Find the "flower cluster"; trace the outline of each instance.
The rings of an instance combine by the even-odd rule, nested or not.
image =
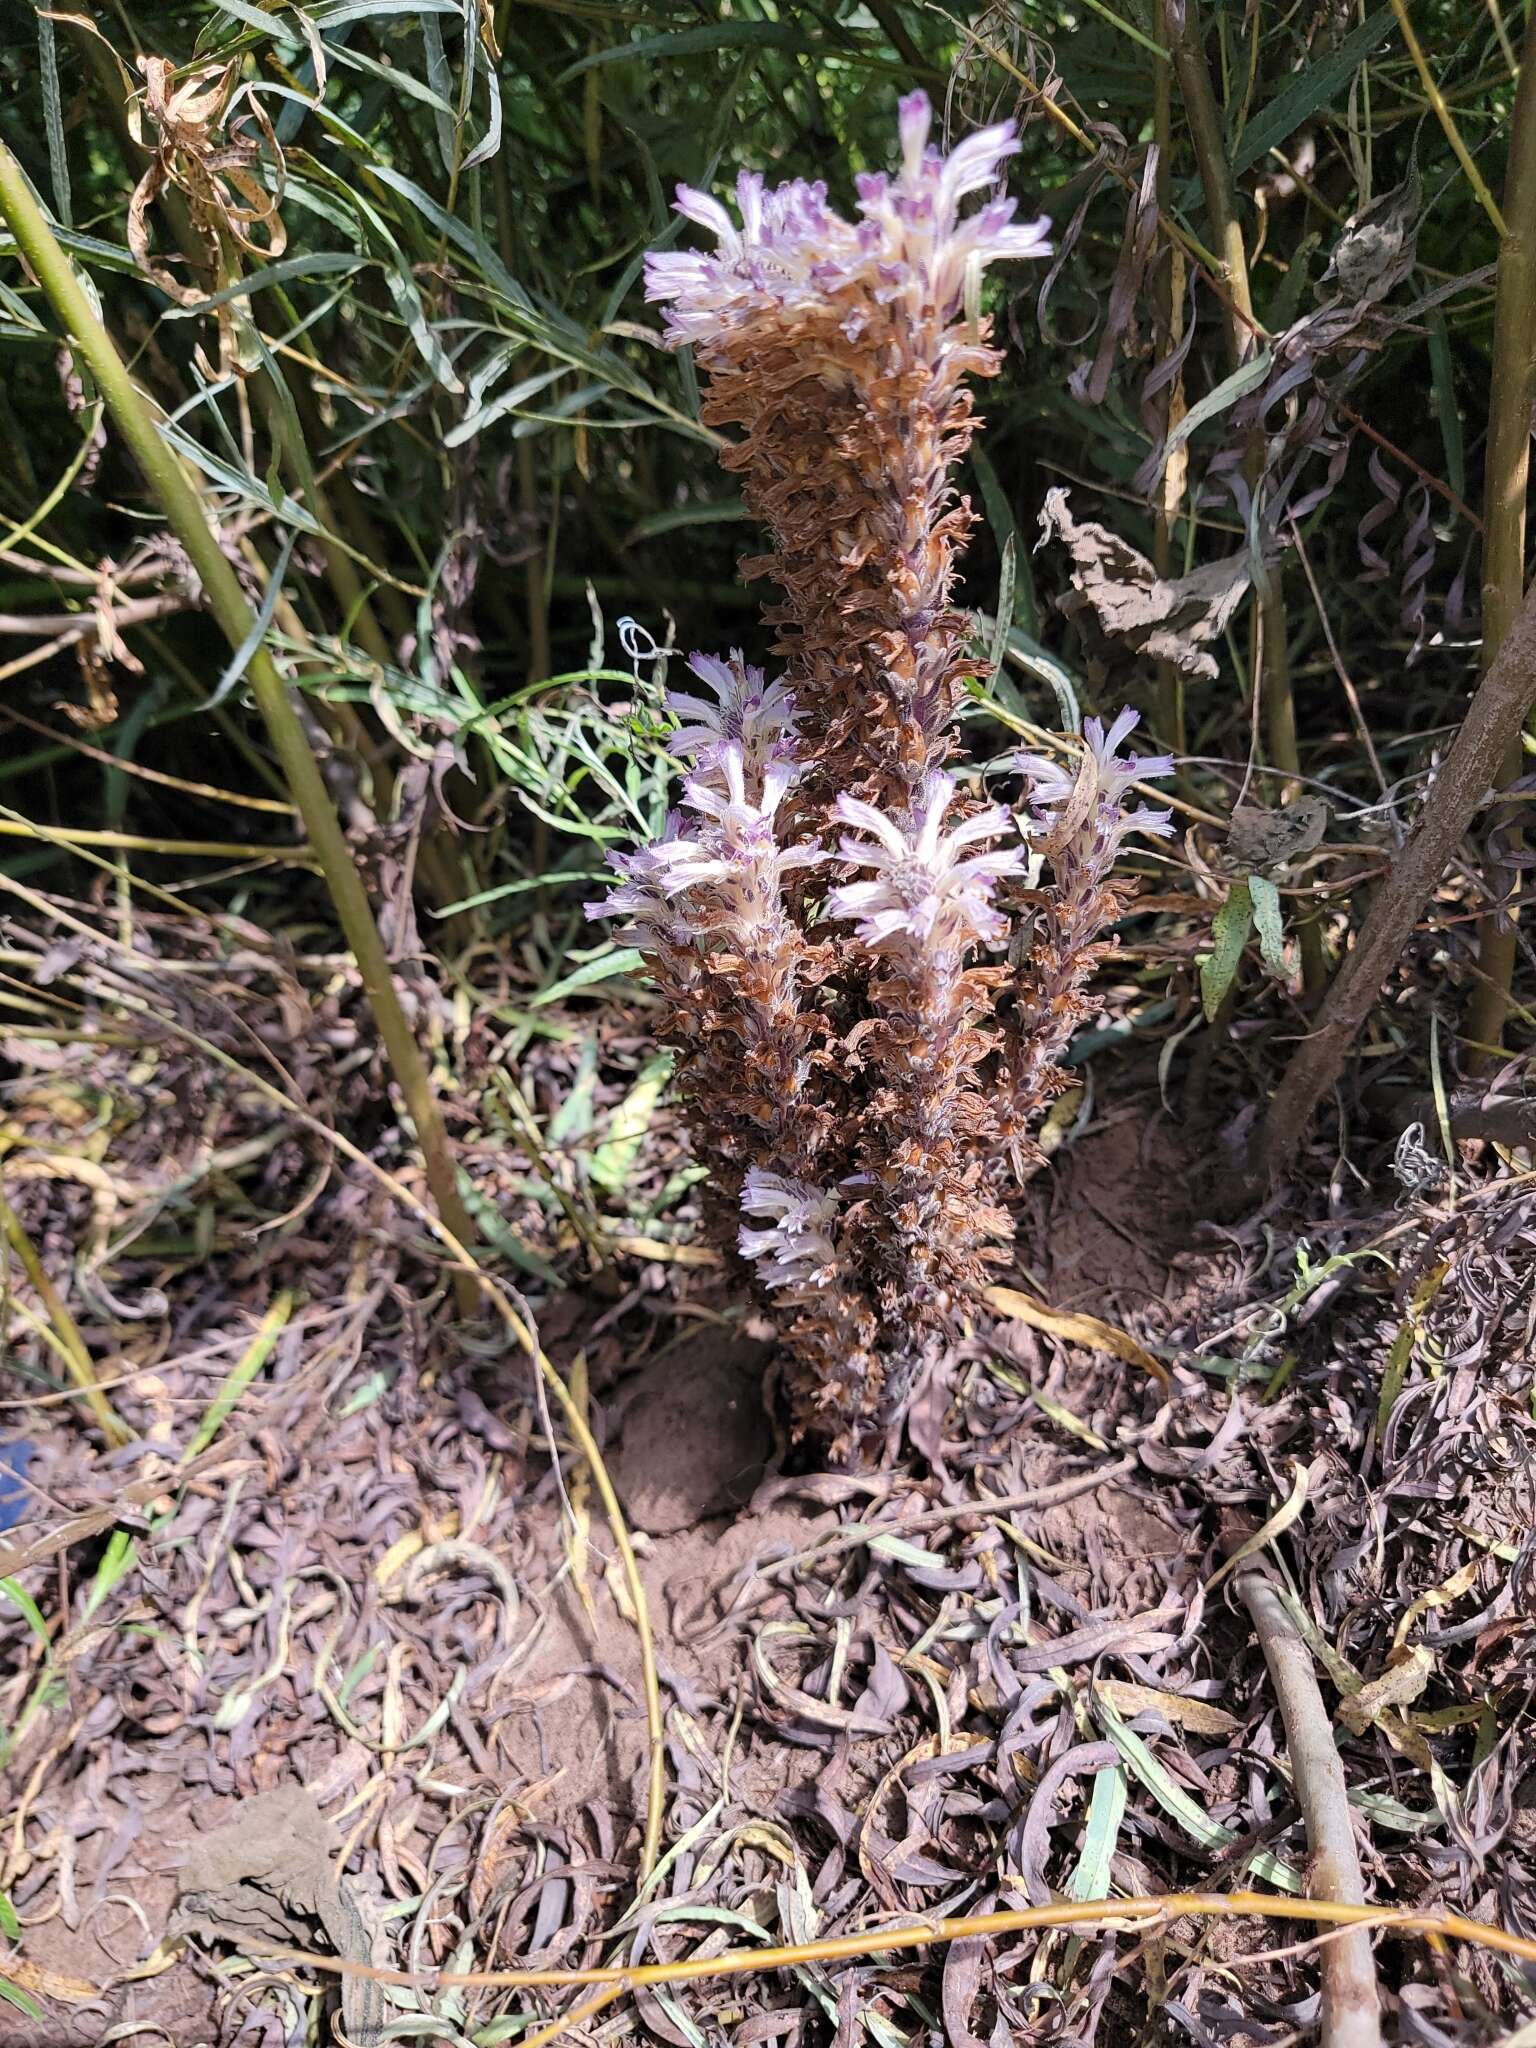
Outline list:
[[[905,1397],[940,1353],[956,1309],[1006,1256],[1012,1225],[1000,1197],[1006,1167],[1027,1152],[1029,1123],[1048,1099],[1104,926],[1123,906],[1113,867],[1127,832],[1167,830],[1158,813],[1126,810],[1129,784],[1168,765],[1122,756],[1130,714],[1105,733],[1091,721],[1076,772],[1021,757],[1022,814],[980,799],[949,763],[961,680],[977,670],[952,586],[972,517],[950,480],[975,428],[966,380],[996,372],[977,287],[988,263],[1046,253],[1044,224],[1016,225],[998,173],[1017,146],[1010,126],[983,129],[946,155],[930,145],[929,103],[918,93],[900,102],[898,169],[857,179],[858,218],[844,218],[819,184],[737,181],[737,218],[712,197],[683,188],[678,210],[714,235],[715,249],[650,256],[647,295],[668,305],[667,341],[692,344],[705,378],[705,420],[741,430],[722,458],[772,537],[772,552],[742,566],[776,581],[782,598],[765,610],[786,672],[772,680],[737,652],[690,659],[693,684],[665,700],[679,723],[668,744],[688,765],[678,807],[655,844],[613,859],[621,884],[590,915],[622,915],[670,1006],[667,1025],[699,1153],[709,1167],[713,1226],[744,1262],[784,1328],[787,1386],[797,1429],[850,1460],[899,1417]],[[1035,911],[1037,944],[1027,962],[1004,958],[1024,912]],[[1026,887],[1037,856],[1052,863],[1049,889]]]
[[[1099,935],[1122,913],[1126,896],[1113,871],[1127,835],[1168,836],[1173,830],[1169,811],[1126,805],[1135,784],[1170,774],[1174,764],[1169,756],[1122,756],[1120,749],[1138,722],[1138,713],[1127,708],[1106,731],[1098,718],[1085,720],[1083,750],[1075,773],[1044,757],[1023,753],[1012,764],[1023,778],[1038,843],[1051,859],[1054,887],[1041,895],[1035,945],[1024,974],[1020,1003],[1010,1025],[1005,1085],[1016,1136],[1022,1137],[1044,1101],[1068,1084],[1057,1062],[1088,1007],[1083,991],[1102,952]]]
[[[1017,143],[1010,123],[969,136],[947,157],[929,143],[931,108],[921,92],[900,102],[900,170],[857,179],[859,219],[850,222],[829,205],[824,186],[797,181],[769,191],[752,172],[738,180],[739,223],[712,197],[682,187],[678,210],[716,236],[715,251],[654,253],[647,261],[647,296],[669,306],[667,341],[692,344],[708,379],[705,420],[743,430],[722,460],[742,475],[745,502],[773,533],[773,554],[743,564],[747,575],[771,574],[784,597],[766,610],[802,710],[821,787],[901,805],[951,750],[950,724],[966,659],[967,622],[951,601],[956,562],[972,520],[949,481],[975,430],[965,378],[994,374],[1000,362],[973,301],[989,264],[1047,253],[1046,222],[1014,225],[1014,200],[995,192],[967,215],[960,210],[970,196],[993,187]]]
[[[1048,221],[1014,226],[1015,201],[1004,194],[962,219],[961,201],[997,182],[1001,164],[1019,148],[1011,122],[986,128],[964,140],[947,158],[928,142],[932,116],[927,96],[918,90],[899,105],[900,170],[894,177],[869,172],[856,178],[860,221],[849,222],[828,205],[826,184],[797,180],[767,191],[760,174],[743,170],[736,183],[739,226],[720,202],[686,185],[677,189],[677,211],[717,237],[715,252],[652,252],[646,259],[646,297],[670,304],[666,340],[695,343],[706,363],[734,330],[751,329],[755,343],[776,320],[820,319],[829,305],[837,306],[839,330],[852,343],[866,335],[874,310],[901,301],[910,316],[946,322],[961,308],[968,275],[998,260],[1048,254]]]
[[[970,944],[998,945],[1007,935],[1007,920],[992,901],[999,880],[1024,868],[1027,856],[1019,843],[962,858],[965,849],[1008,835],[1018,842],[1013,817],[1002,805],[977,811],[948,833],[942,831],[943,818],[958,794],[958,783],[941,769],[928,776],[909,819],[900,823],[868,804],[842,794],[835,800],[834,817],[871,835],[868,839],[841,838],[838,858],[847,866],[875,870],[875,879],[844,884],[832,891],[827,905],[831,917],[855,920],[859,938],[872,950],[910,949],[920,956],[960,956]]]

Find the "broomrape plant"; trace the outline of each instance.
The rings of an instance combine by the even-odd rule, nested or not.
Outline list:
[[[946,156],[929,144],[930,104],[915,92],[900,102],[900,170],[858,177],[856,222],[830,208],[823,184],[738,178],[736,218],[708,194],[679,187],[677,210],[715,236],[714,251],[650,255],[646,294],[668,307],[667,344],[691,345],[705,379],[704,420],[740,431],[721,456],[773,543],[742,572],[771,578],[782,595],[765,610],[785,672],[773,681],[741,656],[691,658],[699,689],[669,695],[673,750],[692,765],[659,841],[613,859],[622,884],[588,915],[621,915],[664,996],[696,1144],[712,1171],[713,1224],[748,1264],[784,1328],[796,1428],[852,1460],[898,1417],[921,1371],[941,1349],[954,1312],[1006,1255],[1013,1226],[998,1196],[1006,1175],[1039,1157],[1028,1130],[1065,1081],[1057,1062],[1078,1019],[1103,932],[1127,900],[1114,863],[1128,832],[1168,833],[1167,813],[1126,808],[1131,781],[1168,772],[1170,761],[1121,753],[1136,714],[1089,724],[1075,769],[1021,755],[1021,809],[979,800],[952,767],[961,690],[978,669],[953,588],[974,515],[951,481],[976,427],[968,383],[1000,368],[978,300],[986,265],[1046,254],[1046,223],[1014,224],[1014,201],[996,192],[1000,166],[1017,148],[1011,123],[980,130]],[[1000,958],[1027,915],[1035,940],[1021,966]],[[1025,886],[1032,854],[1049,864],[1046,887]]]

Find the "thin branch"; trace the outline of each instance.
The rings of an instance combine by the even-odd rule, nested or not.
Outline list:
[[[1498,655],[1479,683],[1457,735],[1404,845],[1381,882],[1356,943],[1330,987],[1314,1031],[1299,1043],[1274,1094],[1259,1150],[1260,1169],[1272,1176],[1282,1173],[1294,1157],[1316,1108],[1341,1072],[1348,1049],[1401,955],[1417,918],[1484,800],[1498,786],[1504,762],[1536,700],[1536,588],[1534,584]]]
[[[1308,1835],[1310,1887],[1322,1898],[1349,1905],[1364,1905],[1364,1888],[1344,1773],[1310,1653],[1272,1583],[1258,1569],[1240,1572],[1236,1590],[1249,1611],[1279,1705],[1294,1788]],[[1370,1936],[1365,1930],[1352,1930],[1322,1950],[1322,2048],[1381,2048],[1380,2007]]]
[[[251,689],[330,890],[340,923],[355,958],[386,1052],[417,1135],[434,1201],[445,1225],[461,1243],[475,1234],[457,1187],[456,1169],[426,1064],[401,1006],[384,944],[352,853],[288,689],[265,645],[257,645],[248,666]],[[254,634],[256,618],[207,518],[203,504],[84,291],[11,150],[0,142],[0,208],[28,265],[87,364],[140,468],[192,562],[215,617],[232,649],[244,648]],[[468,1316],[479,1304],[471,1277],[460,1272],[454,1277],[461,1313]]]
[[[1481,660],[1484,670],[1494,661],[1518,613],[1525,583],[1526,507],[1529,480],[1531,415],[1536,395],[1536,121],[1536,15],[1527,26],[1523,64],[1511,119],[1510,149],[1505,181],[1504,233],[1498,259],[1485,466],[1482,589],[1483,635]],[[1518,887],[1519,869],[1513,863],[1488,863],[1484,867],[1492,904],[1479,927],[1479,979],[1468,1006],[1466,1036],[1491,1050],[1474,1056],[1483,1068],[1498,1063],[1517,954],[1517,913],[1511,901]],[[1521,747],[1516,734],[1506,751],[1498,781],[1505,786],[1521,774]]]
[[[1177,1921],[1180,1917],[1263,1918],[1371,1928],[1435,1940],[1460,1940],[1536,1963],[1536,1940],[1459,1914],[1351,1904],[1305,1896],[1246,1893],[1176,1893],[1054,1902],[1043,1906],[874,1927],[814,1941],[612,1969],[546,1968],[434,1973],[368,1965],[329,1954],[247,1940],[247,1953],[306,1965],[336,1976],[359,1976],[428,1993],[473,1988],[525,1989],[614,1985],[630,1988],[761,1974],[767,1971],[874,1957],[982,1937],[1055,1928]]]

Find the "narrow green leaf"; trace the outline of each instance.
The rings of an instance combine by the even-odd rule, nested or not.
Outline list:
[[[1056,697],[1060,730],[1075,734],[1081,731],[1082,722],[1077,680],[1059,658],[1044,647],[1031,635],[1015,626],[1008,635],[1008,653],[1017,663],[1049,686]]]
[[[0,1892],[0,1934],[12,1942],[19,1942],[21,1937],[21,1926],[13,1905],[7,1893]]]
[[[0,1578],[0,1595],[10,1600],[18,1609],[42,1647],[46,1656],[51,1659],[52,1643],[47,1625],[34,1599],[14,1578]]]
[[[263,1367],[291,1314],[293,1303],[292,1292],[284,1290],[276,1297],[245,1351],[216,1393],[182,1457],[184,1463],[197,1456],[214,1441],[226,1420],[255,1376]]]
[[[1109,1894],[1112,1860],[1128,1798],[1128,1780],[1123,1766],[1112,1766],[1095,1773],[1081,1852],[1066,1889],[1072,1900],[1103,1898]]]
[[[57,53],[55,23],[50,14],[39,8],[37,22],[40,67],[42,78],[44,118],[50,174],[57,218],[64,227],[72,227],[72,203]]]
[[[1091,1693],[1093,1713],[1121,1754],[1128,1769],[1191,1839],[1216,1852],[1228,1848],[1240,1839],[1234,1831],[1206,1815],[1190,1794],[1175,1782],[1141,1737],[1131,1730],[1096,1686]],[[1306,1889],[1301,1874],[1290,1864],[1269,1851],[1261,1851],[1246,1859],[1246,1867],[1281,1890],[1300,1895]]]
[[[662,1052],[647,1061],[635,1083],[613,1114],[608,1136],[595,1152],[590,1169],[592,1180],[611,1194],[621,1194],[627,1185],[641,1143],[650,1125],[674,1064],[670,1052]]]
[[[1222,1002],[1233,983],[1253,921],[1253,906],[1248,878],[1235,882],[1213,921],[1213,944],[1211,952],[1200,959],[1200,975],[1202,1005],[1207,1022],[1213,1021]]]
[[[1254,923],[1264,964],[1277,979],[1287,980],[1290,972],[1284,949],[1283,918],[1279,894],[1275,883],[1267,876],[1255,874],[1247,877]]]
[[[425,14],[458,15],[463,11],[457,0],[337,0],[337,4],[316,9],[311,18],[322,32],[348,22],[385,16],[402,16],[414,19]]]
[[[674,507],[651,515],[634,525],[625,536],[626,543],[656,538],[673,531],[700,526],[710,526],[751,520],[752,516],[739,499],[727,499]]]
[[[42,2008],[30,1995],[8,1979],[0,1975],[0,2000],[12,2004],[36,2025],[42,2026],[46,2024],[46,2016]]]
[[[643,957],[636,948],[616,949],[586,963],[564,978],[530,998],[526,1006],[531,1009],[543,1006],[583,989],[632,974],[643,965]]]
[[[1171,453],[1191,436],[1205,421],[1226,411],[1242,397],[1262,383],[1267,376],[1272,364],[1272,350],[1265,348],[1249,361],[1233,372],[1195,404],[1179,422],[1167,439],[1166,452]]]
[[[243,277],[194,305],[169,307],[162,316],[166,321],[196,318],[234,301],[244,299],[263,289],[280,286],[306,276],[336,273],[352,274],[364,267],[366,260],[349,252],[329,251],[291,257]]]
[[[1466,470],[1463,425],[1455,393],[1453,368],[1447,325],[1443,309],[1436,305],[1426,315],[1433,391],[1447,467],[1447,480],[1458,496],[1466,497]]]
[[[81,1621],[90,1619],[115,1587],[136,1565],[138,1558],[137,1541],[127,1530],[117,1529],[112,1532],[93,1578],[82,1612]]]
[[[673,32],[654,34],[625,42],[619,42],[587,54],[560,73],[554,81],[556,87],[597,66],[637,59],[656,59],[668,64],[680,57],[719,49],[768,46],[790,49],[802,48],[802,38],[789,25],[763,21],[725,21]]]
[[[1284,141],[1317,112],[1330,105],[1343,92],[1356,70],[1392,32],[1393,16],[1389,7],[1376,11],[1324,57],[1300,71],[1247,123],[1238,139],[1230,167],[1235,178]]]

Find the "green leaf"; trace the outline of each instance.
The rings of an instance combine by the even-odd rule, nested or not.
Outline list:
[[[261,1370],[289,1319],[294,1304],[291,1292],[284,1290],[278,1294],[245,1350],[213,1397],[183,1456],[183,1462],[194,1458],[210,1445],[257,1373]]]
[[[1238,176],[1287,139],[1302,124],[1337,98],[1359,67],[1391,33],[1394,15],[1385,7],[1369,17],[1327,55],[1298,73],[1243,127],[1231,164],[1231,175]]]
[[[1095,1773],[1081,1852],[1066,1889],[1070,1899],[1081,1901],[1109,1895],[1112,1858],[1127,1803],[1128,1780],[1123,1766],[1112,1766]]]
[[[516,1236],[499,1212],[480,1191],[466,1172],[460,1167],[456,1175],[460,1196],[484,1243],[496,1254],[520,1270],[551,1284],[558,1285],[558,1276],[544,1258]]]
[[[46,2014],[34,1999],[20,1987],[0,1975],[0,2001],[8,2002],[19,2010],[35,2024],[40,2026],[46,2024]]]
[[[1057,701],[1060,730],[1075,734],[1081,731],[1082,719],[1076,678],[1060,659],[1027,633],[1016,626],[1008,634],[1008,650],[1014,661],[1051,687]]]
[[[42,1647],[47,1658],[51,1659],[52,1645],[49,1630],[40,1610],[30,1594],[13,1578],[0,1578],[0,1594],[9,1599],[19,1610]]]
[[[1207,1022],[1213,1022],[1222,1002],[1232,985],[1253,921],[1253,904],[1248,877],[1235,882],[1213,921],[1213,944],[1211,952],[1200,958],[1200,976],[1202,1005]]]
[[[1453,369],[1447,325],[1443,309],[1436,305],[1426,314],[1433,391],[1447,466],[1447,480],[1458,496],[1466,497],[1466,472],[1463,425],[1455,393]]]
[[[546,1005],[576,991],[631,974],[644,965],[641,953],[634,948],[616,949],[586,963],[564,978],[530,998],[526,1007],[531,1009]]]
[[[633,59],[652,58],[669,62],[679,57],[726,48],[759,47],[802,48],[802,39],[789,25],[762,21],[727,21],[673,32],[654,34],[631,41],[616,43],[586,55],[562,71],[553,82],[557,87],[596,66]]]
[[[1287,980],[1291,971],[1284,951],[1283,918],[1278,889],[1269,877],[1255,874],[1247,878],[1252,907],[1254,925],[1257,931],[1261,955],[1265,965],[1277,979]]]
[[[1166,452],[1170,454],[1185,441],[1207,420],[1221,414],[1265,380],[1272,365],[1272,350],[1265,348],[1249,361],[1233,372],[1195,404],[1179,422],[1167,439]]]
[[[364,267],[366,259],[346,252],[329,251],[291,257],[242,278],[191,306],[168,308],[161,317],[166,320],[181,320],[199,317],[228,303],[247,297],[264,288],[285,285],[296,278],[331,273],[354,273]]]
[[[0,1933],[13,1942],[19,1942],[21,1938],[21,1926],[13,1905],[8,1895],[0,1891]]]
[[[648,1060],[631,1090],[614,1112],[608,1137],[598,1148],[591,1163],[591,1179],[610,1193],[621,1194],[628,1182],[638,1150],[650,1125],[674,1063],[670,1052],[661,1052]]]
[[[71,192],[57,54],[55,23],[50,13],[40,8],[37,15],[38,43],[43,92],[44,118],[51,181],[57,218],[65,228],[72,226]]]
[[[222,702],[239,683],[265,639],[283,591],[288,565],[297,536],[290,530],[285,535],[276,561],[268,578],[261,605],[244,639],[227,664],[208,702],[210,708]]]
[[[310,17],[321,31],[360,19],[394,15],[415,18],[427,14],[459,15],[463,12],[458,0],[339,0],[339,4],[316,9]]]
[[[748,521],[753,517],[738,498],[703,502],[667,509],[651,515],[637,523],[625,536],[625,544],[658,537],[678,529]]]
[[[971,462],[977,478],[988,523],[1000,552],[1016,531],[1014,516],[995,466],[983,448],[978,444],[971,449]],[[1037,640],[1039,631],[1038,607],[1028,551],[1016,552],[1013,605],[1009,617],[1010,623]]]
[[[115,1586],[136,1564],[138,1555],[136,1539],[126,1530],[116,1528],[110,1536],[95,1574],[80,1618],[87,1621],[96,1612]]]
[[[1206,1815],[1191,1795],[1175,1782],[1141,1737],[1126,1725],[1108,1699],[1095,1687],[1091,1693],[1093,1713],[1121,1754],[1128,1769],[1191,1839],[1216,1852],[1228,1848],[1241,1839],[1234,1831]],[[1280,1889],[1299,1895],[1306,1889],[1301,1874],[1290,1864],[1269,1851],[1261,1851],[1246,1859],[1246,1867]]]

